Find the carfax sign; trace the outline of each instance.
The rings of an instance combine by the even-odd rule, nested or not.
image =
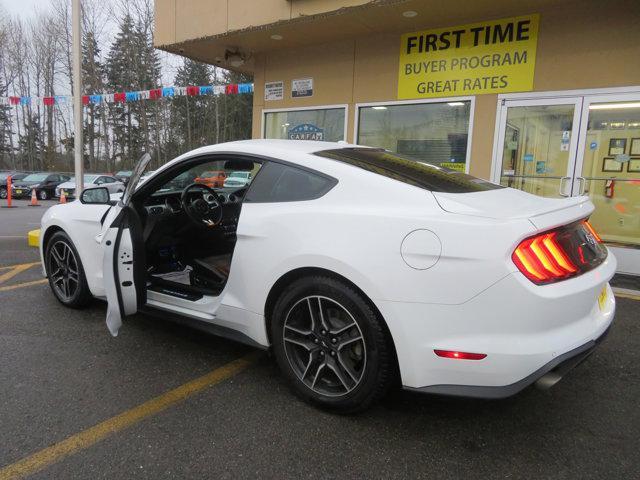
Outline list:
[[[440,29],[415,32],[402,35],[401,40],[398,92],[398,99],[405,99],[458,96],[492,93],[501,93],[532,90],[533,86],[539,19],[539,14],[523,16]]]

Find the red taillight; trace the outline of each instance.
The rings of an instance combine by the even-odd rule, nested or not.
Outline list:
[[[600,247],[601,239],[586,220],[550,232],[546,232],[523,240],[516,248],[511,257],[516,266],[528,279],[537,284],[547,284],[570,277],[594,267],[606,256],[606,251]],[[592,235],[589,260],[585,260],[585,249],[588,242],[588,234]]]
[[[437,356],[447,358],[453,359],[474,360],[479,360],[483,359],[488,355],[480,353],[473,353],[456,351],[442,350],[437,350],[437,349],[433,351]]]

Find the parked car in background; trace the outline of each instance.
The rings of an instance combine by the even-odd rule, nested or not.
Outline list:
[[[114,193],[123,192],[125,187],[124,183],[117,179],[115,176],[98,174],[84,174],[84,189],[100,186],[106,187],[110,193]],[[75,177],[71,177],[68,181],[60,184],[55,191],[55,197],[59,198],[63,190],[66,198],[74,198],[76,190],[76,182]]]
[[[119,180],[125,184],[126,184],[128,180],[132,173],[132,171],[128,170],[121,170],[123,171],[118,171],[114,176]]]
[[[236,172],[231,172],[224,182],[224,187],[240,187],[249,185],[251,181],[252,177],[252,172],[238,171]]]
[[[195,183],[206,185],[210,188],[220,188],[224,186],[224,183],[227,177],[225,171],[219,170],[221,171],[206,171],[201,174],[195,178]]]
[[[140,179],[139,184],[141,184],[143,183],[155,173],[155,171],[151,170],[153,171],[149,171],[143,174]]]
[[[10,175],[13,182],[20,180],[26,177],[30,173],[10,171],[5,172],[0,172],[0,198],[3,199],[7,198],[7,179]]]
[[[22,179],[14,182],[12,180],[12,194],[15,198],[28,197],[31,195],[31,191],[35,188],[37,196],[41,200],[46,200],[52,198],[55,194],[55,190],[58,185],[69,180],[70,176],[58,173],[42,172],[29,174]]]

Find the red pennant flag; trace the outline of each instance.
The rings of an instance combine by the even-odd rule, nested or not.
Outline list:
[[[55,100],[54,97],[43,97],[43,104],[46,106],[51,106],[55,104]]]
[[[187,85],[186,90],[187,95],[192,96],[200,95],[199,94],[199,87],[197,86],[188,86]]]
[[[10,104],[13,105],[18,105],[20,102],[20,97],[15,96],[11,96],[10,98],[9,96]]]
[[[87,95],[83,95],[82,97],[82,101],[83,105],[88,105],[89,103],[89,96]]]
[[[158,89],[151,89],[150,92],[150,99],[157,99],[162,97],[162,89]]]
[[[126,96],[125,92],[121,92],[117,93],[114,93],[114,102],[118,102],[123,103],[126,101]]]
[[[226,94],[238,94],[238,85],[236,84],[230,84],[226,86]]]

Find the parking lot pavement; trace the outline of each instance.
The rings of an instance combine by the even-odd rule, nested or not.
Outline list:
[[[40,279],[37,265],[24,270],[0,285],[0,479],[9,478],[9,469],[26,456],[30,459],[22,473],[32,473],[34,478],[351,478],[639,478],[640,362],[640,301],[619,298],[616,322],[609,337],[590,358],[549,391],[530,389],[515,397],[501,401],[464,400],[395,392],[367,413],[357,416],[335,416],[309,407],[292,396],[268,354],[258,353],[249,367],[193,392],[189,382],[204,375],[215,375],[235,360],[255,351],[250,348],[153,317],[138,315],[126,320],[118,338],[109,337],[104,323],[105,305],[98,301],[82,312],[61,307],[44,284],[1,290]],[[0,267],[35,260],[35,250],[26,247],[26,238],[11,243],[5,238],[0,246]],[[32,228],[5,222],[5,211],[0,210],[0,237]],[[171,389],[178,389],[164,408],[153,410],[146,402],[163,402]],[[24,211],[26,222],[42,214]]]

